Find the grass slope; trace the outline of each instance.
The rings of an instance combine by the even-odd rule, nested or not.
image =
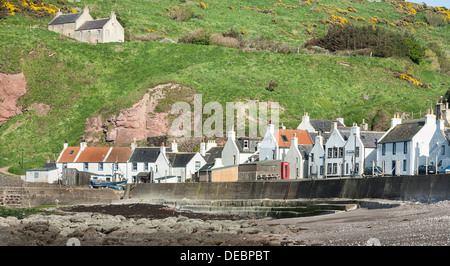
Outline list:
[[[320,36],[326,32],[326,25],[316,21],[327,17],[331,14],[311,12],[311,8],[322,4],[326,7],[346,9],[350,5],[359,11],[357,16],[369,18],[375,15],[394,21],[402,16],[390,3],[352,3],[348,1],[317,1],[309,5],[301,5],[304,1],[283,1],[283,3],[298,6],[292,9],[273,5],[279,1],[206,1],[206,10],[196,6],[194,2],[180,3],[173,1],[93,1],[73,2],[79,9],[88,4],[95,18],[107,17],[112,9],[117,11],[132,35],[142,35],[148,33],[147,29],[163,32],[167,38],[177,39],[200,27],[211,33],[220,33],[232,28],[239,31],[246,30],[245,38],[251,39],[263,35],[299,48],[300,53],[286,54],[267,52],[246,52],[236,49],[213,46],[151,42],[131,42],[95,45],[76,42],[34,25],[46,25],[50,19],[32,20],[20,15],[10,16],[0,22],[0,71],[9,73],[23,71],[28,81],[28,93],[19,99],[21,105],[26,108],[37,102],[49,105],[52,109],[45,115],[39,115],[31,110],[15,117],[0,127],[0,167],[9,166],[12,173],[20,173],[21,150],[24,149],[24,169],[41,167],[48,155],[54,160],[61,150],[64,140],[68,140],[69,145],[78,145],[86,125],[86,118],[99,113],[111,114],[130,106],[141,98],[147,88],[163,82],[178,82],[196,89],[203,97],[203,102],[216,101],[222,103],[247,100],[277,101],[285,109],[280,114],[281,121],[288,127],[296,127],[300,122],[303,112],[307,110],[312,118],[334,118],[339,115],[345,118],[347,124],[367,120],[380,110],[388,114],[398,111],[413,113],[415,118],[433,102],[447,91],[450,77],[434,70],[430,59],[417,66],[408,59],[332,56],[321,54],[306,54],[301,45],[312,36],[305,33],[306,28],[313,30],[313,35]],[[431,39],[448,51],[449,25],[431,29],[416,27],[414,37],[424,45]],[[174,5],[185,4],[202,17],[180,22],[161,15],[167,15]],[[426,90],[391,76],[395,72],[405,72],[409,72],[432,87]],[[277,16],[246,9],[240,6],[265,8],[275,10]],[[279,84],[273,93],[266,90],[271,79]],[[302,23],[314,23],[318,26],[304,27]]]

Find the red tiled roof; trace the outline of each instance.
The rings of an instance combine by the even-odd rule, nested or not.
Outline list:
[[[127,162],[129,157],[131,153],[131,147],[113,147],[105,162]]]
[[[290,147],[291,144],[291,140],[295,132],[297,139],[298,137],[298,144],[308,145],[312,145],[314,143],[313,142],[307,130],[285,129],[275,129],[274,135],[278,143],[279,148],[280,147]]]
[[[110,147],[87,147],[83,150],[82,150],[80,155],[77,160],[77,162],[103,162],[106,157]]]
[[[69,163],[74,162],[75,159],[79,152],[80,148],[81,147],[67,147],[63,152],[58,162],[59,163]]]

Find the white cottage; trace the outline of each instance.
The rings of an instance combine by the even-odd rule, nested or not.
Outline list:
[[[324,137],[320,134],[319,134],[315,137],[315,141],[309,155],[308,166],[309,173],[308,176],[312,178],[323,178],[324,174],[324,158],[325,154]]]
[[[295,132],[291,140],[291,145],[283,161],[289,162],[289,179],[299,179],[308,177],[308,160],[309,154],[313,146],[311,145],[299,145],[297,139]]]
[[[318,178],[327,177],[344,177],[359,176],[364,173],[365,169],[369,169],[376,161],[376,145],[379,139],[381,139],[385,132],[369,131],[363,131],[355,124],[351,127],[338,127],[338,123],[334,123],[332,134],[320,134],[316,136],[315,144],[311,151],[308,164],[310,176]]]
[[[167,152],[177,151],[177,146],[174,141],[171,148],[165,147],[163,143],[161,147],[136,147],[133,151],[128,161],[128,173],[131,178],[127,178],[129,183],[134,183],[138,181],[138,176],[147,175],[151,178],[149,179],[155,178],[158,176],[164,175],[164,172],[161,173],[161,170],[156,162],[163,148]]]
[[[234,165],[238,165],[243,163],[252,161],[254,156],[257,151],[257,145],[258,139],[243,138],[245,139],[236,139],[236,133],[233,129],[227,132],[227,141],[224,146],[222,150],[222,165],[225,166]]]
[[[57,182],[59,177],[58,174],[58,170],[55,162],[49,162],[49,159],[46,164],[43,167],[39,168],[31,169],[26,171],[26,174],[23,179],[26,182],[31,182],[50,183],[55,183]]]
[[[391,127],[379,141],[377,155],[377,165],[381,168],[383,173],[387,175],[413,175],[419,173],[419,166],[431,165],[435,165],[446,158],[446,150],[447,144],[444,135],[440,133],[444,130],[442,121],[436,121],[436,116],[429,110],[424,119],[419,119],[402,122],[398,115],[391,119]]]
[[[259,160],[284,160],[291,146],[291,141],[295,133],[299,146],[300,145],[311,145],[313,144],[310,134],[305,130],[291,129],[287,129],[283,126],[278,129],[275,129],[273,124],[269,123],[264,137],[261,142],[260,149]]]
[[[327,177],[333,177],[342,176],[344,173],[343,169],[344,159],[344,147],[346,143],[345,139],[343,137],[337,128],[337,123],[333,123],[333,129],[330,136],[326,142],[325,147],[324,165],[325,169],[324,176]]]
[[[320,119],[310,119],[309,115],[306,111],[302,117],[302,121],[297,128],[299,130],[305,130],[309,132],[310,133],[331,133],[333,130],[333,124],[335,123],[340,127],[345,127],[343,118],[338,118],[334,120]]]
[[[176,183],[185,182],[193,177],[206,163],[205,159],[201,154],[197,152],[193,153],[185,152],[166,152],[166,148],[163,146],[161,146],[161,150],[155,163],[155,166],[157,169],[153,178],[154,182],[163,183]]]
[[[109,18],[100,19],[94,20],[90,14],[87,5],[81,13],[63,14],[59,11],[57,12],[55,17],[48,23],[48,29],[75,39],[81,42],[97,43],[120,42],[124,42],[124,29],[117,19],[116,14],[112,11]]]

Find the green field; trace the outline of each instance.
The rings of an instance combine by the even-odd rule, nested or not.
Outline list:
[[[402,29],[384,24],[372,23],[368,19],[375,16],[394,22],[406,15],[398,12],[395,5],[385,2],[378,3],[342,1],[312,1],[310,6],[304,1],[269,1],[263,0],[241,1],[205,1],[206,9],[188,1],[156,1],[132,0],[66,2],[68,7],[80,10],[87,4],[95,18],[108,17],[111,10],[115,10],[125,24],[130,39],[149,34],[153,29],[155,36],[176,40],[200,28],[209,34],[226,32],[233,28],[236,32],[247,31],[241,37],[249,43],[262,35],[276,43],[287,45],[296,51],[288,54],[266,51],[247,52],[241,48],[230,48],[213,45],[201,45],[182,43],[142,42],[131,41],[123,43],[93,44],[80,43],[45,29],[50,17],[35,19],[19,12],[0,21],[0,71],[6,73],[24,72],[28,85],[26,94],[19,98],[19,104],[25,108],[35,103],[43,103],[51,106],[47,115],[39,115],[32,110],[16,116],[0,127],[0,168],[9,166],[12,173],[20,173],[19,162],[23,148],[25,169],[41,167],[48,155],[52,159],[58,157],[65,139],[72,145],[78,145],[86,125],[86,119],[101,112],[106,117],[132,105],[139,100],[148,88],[164,82],[176,82],[193,88],[203,96],[203,104],[209,101],[228,102],[254,100],[279,102],[283,109],[280,113],[280,121],[288,128],[297,127],[305,110],[314,118],[335,119],[338,115],[345,118],[346,124],[359,123],[364,119],[372,126],[382,114],[390,116],[397,111],[413,114],[415,118],[449,89],[450,79],[449,70],[436,69],[436,60],[426,56],[419,65],[406,58],[383,58],[316,53],[307,50],[302,45],[310,38],[324,36],[329,25],[318,21],[331,17],[329,13],[311,11],[319,7],[331,10],[354,8],[359,13],[335,14],[359,25],[372,25],[403,34],[407,31],[426,51],[434,42],[444,54],[450,50],[450,24],[432,27],[417,23]],[[189,8],[195,15],[187,21],[178,21],[168,17],[174,6]],[[394,77],[395,73],[406,73],[431,87],[423,88]],[[417,12],[414,17],[417,22],[427,23],[424,12]],[[270,79],[279,84],[273,92],[267,90]],[[365,18],[364,22],[353,20],[350,16]],[[256,10],[270,10],[276,13],[263,13]],[[60,7],[56,1],[47,1]],[[277,3],[294,6],[289,8]]]

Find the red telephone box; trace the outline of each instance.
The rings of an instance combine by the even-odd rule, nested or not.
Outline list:
[[[281,179],[289,179],[289,162],[281,162]]]

